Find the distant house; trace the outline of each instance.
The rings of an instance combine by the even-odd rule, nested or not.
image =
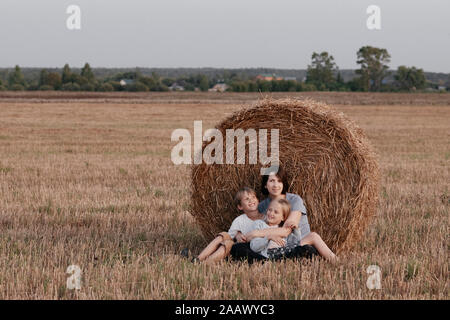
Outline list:
[[[289,81],[295,81],[298,79],[295,77],[284,77],[284,80]]]
[[[208,91],[213,92],[224,92],[230,87],[227,84],[223,83],[219,83],[215,85],[214,84],[213,88],[208,89]]]
[[[283,80],[283,77],[278,77],[274,74],[261,74],[257,76],[256,75],[256,80],[269,81],[270,81],[277,80],[275,81]]]
[[[185,88],[177,83],[173,83],[169,88],[170,91],[184,91],[185,89]]]
[[[125,86],[133,84],[136,81],[133,79],[121,79],[119,83],[120,83],[121,86]]]

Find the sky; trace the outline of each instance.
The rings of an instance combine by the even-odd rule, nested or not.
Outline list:
[[[0,0],[0,67],[11,67],[17,64],[23,67],[62,67],[66,62],[75,67],[81,67],[87,61],[94,67],[186,67],[253,68],[260,67],[290,69],[306,69],[311,62],[311,53],[326,51],[332,55],[340,69],[357,69],[356,53],[360,47],[368,45],[387,49],[391,56],[390,68],[395,69],[400,65],[413,66],[432,72],[450,72],[450,0],[273,0],[35,0]],[[81,11],[81,30],[68,30],[66,23],[70,16],[66,11],[70,5],[77,5]],[[366,11],[371,4],[380,7],[381,30],[368,30],[366,23],[370,15]]]

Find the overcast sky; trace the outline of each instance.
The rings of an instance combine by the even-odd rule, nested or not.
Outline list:
[[[356,53],[361,46],[368,45],[386,48],[391,55],[390,67],[394,69],[401,65],[413,66],[436,72],[450,72],[450,0],[263,0],[69,0],[0,0],[0,67],[11,67],[18,64],[24,67],[61,67],[66,63],[78,68],[87,61],[94,67],[224,67],[228,68],[263,67],[305,69],[310,62],[312,52],[328,51],[341,69],[357,69]],[[69,16],[66,12],[67,7],[74,4],[81,8],[81,30],[69,30],[65,24]],[[369,16],[366,12],[367,7],[373,4],[381,8],[381,30],[369,30],[365,24]]]

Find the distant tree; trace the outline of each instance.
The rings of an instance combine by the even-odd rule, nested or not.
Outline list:
[[[60,90],[61,89],[62,81],[60,74],[55,72],[49,72],[47,76],[47,80],[46,84],[52,87],[56,90]]]
[[[158,73],[154,72],[152,72],[151,76],[157,84],[158,83],[161,81],[161,78]]]
[[[169,91],[169,87],[161,83],[160,83],[157,88],[157,91],[164,92],[165,92]]]
[[[315,51],[312,55],[312,64],[308,65],[307,72],[307,77],[306,82],[310,84],[314,84],[320,90],[332,89],[336,81],[334,75],[338,69],[333,57],[326,52],[316,53]]]
[[[344,91],[346,89],[346,85],[345,82],[342,77],[340,72],[338,72],[336,78],[336,79],[333,90],[340,91]]]
[[[115,91],[114,90],[114,88],[112,84],[110,83],[104,83],[99,86],[98,91],[107,92]]]
[[[250,92],[254,92],[258,91],[258,87],[256,82],[254,81],[249,81],[248,86],[248,91]],[[232,90],[231,91],[233,90],[229,88],[228,90]]]
[[[121,82],[115,81],[108,81],[107,84],[111,85],[113,87],[113,91],[124,91],[124,87],[119,83]]]
[[[296,85],[297,81],[292,80],[288,80],[286,85],[286,89],[288,89],[285,91],[291,92],[295,92],[296,90]]]
[[[248,84],[244,81],[232,81],[231,84],[231,88],[233,92],[244,92],[248,91]]]
[[[43,90],[42,87],[45,86],[49,86],[53,88],[51,89],[59,90],[61,89],[62,81],[60,74],[53,72],[49,73],[46,69],[42,69],[40,73],[39,81],[38,86],[40,90]],[[44,90],[47,90],[49,89],[45,87]]]
[[[185,90],[188,91],[193,91],[195,90],[195,86],[192,84],[188,82],[186,82],[184,86]]]
[[[8,81],[9,85],[13,91],[12,87],[16,85],[18,85],[24,88],[26,85],[25,79],[19,66],[17,65],[16,64],[14,72],[12,72],[9,76]],[[20,87],[16,87],[17,90],[19,90]]]
[[[81,76],[85,78],[89,82],[93,82],[95,81],[95,77],[93,72],[89,64],[90,63],[86,63],[82,69],[81,72]]]
[[[39,87],[42,86],[49,84],[47,83],[48,79],[48,71],[46,69],[42,69],[40,73],[39,80]]]
[[[14,84],[10,86],[10,90],[15,91],[24,91],[25,89],[25,87],[23,85],[19,84]]]
[[[112,80],[117,81],[119,81],[123,79],[128,79],[133,80],[137,79],[140,75],[137,71],[129,71],[127,72],[119,73],[113,76]]]
[[[80,90],[83,91],[95,91],[95,85],[91,83],[87,82],[89,83],[86,83],[80,86]]]
[[[138,81],[146,85],[148,89],[152,91],[156,91],[156,88],[158,84],[159,78],[160,77],[148,77],[143,76],[139,77]]]
[[[62,75],[62,83],[64,84],[73,82],[73,75],[70,68],[68,64],[65,64],[63,68]]]
[[[27,83],[27,87],[26,90],[29,91],[34,91],[39,90],[39,80],[31,80],[31,81]]]
[[[265,92],[270,92],[271,90],[271,83],[269,81],[265,81],[257,80],[257,83],[258,91]]]
[[[413,90],[417,89],[419,90],[425,88],[426,81],[424,73],[422,69],[417,69],[414,67],[409,68],[405,66],[399,66],[396,73],[394,77],[396,86],[401,90]]]
[[[4,86],[2,81],[0,78],[0,91],[6,91],[7,90],[5,86]]]
[[[161,80],[163,84],[169,87],[170,86],[176,82],[175,79],[169,78],[165,78]]]
[[[198,87],[199,87],[201,91],[208,91],[209,87],[209,81],[206,75],[201,75],[198,83]]]
[[[389,68],[387,64],[390,62],[390,56],[387,50],[379,48],[369,46],[361,47],[357,53],[357,64],[361,65],[360,69],[356,70],[356,73],[361,75],[361,80],[364,85],[364,91],[378,91],[381,89],[382,81],[388,74],[388,70]]]
[[[80,91],[81,88],[79,84],[70,82],[62,85],[62,87],[61,87],[63,91]]]
[[[302,83],[302,90],[300,91],[317,91],[317,89],[315,85],[310,83]]]
[[[39,90],[44,91],[50,91],[55,89],[51,86],[49,85],[48,85],[41,85],[39,88]]]
[[[136,92],[144,92],[149,91],[149,88],[143,83],[138,81],[134,83],[126,86],[127,90],[127,91]]]
[[[86,84],[89,83],[88,79],[78,74],[72,72],[71,77],[72,82],[77,84],[81,87]]]
[[[367,82],[362,79],[364,78],[360,77],[356,77],[346,83],[346,87],[351,91],[355,92],[356,91],[367,91]]]

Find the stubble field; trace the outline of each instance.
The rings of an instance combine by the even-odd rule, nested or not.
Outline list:
[[[170,153],[175,143],[170,141],[172,130],[179,128],[193,129],[193,120],[203,120],[203,129],[211,128],[223,118],[242,107],[234,97],[224,95],[222,100],[199,95],[188,101],[185,97],[172,101],[112,99],[63,101],[8,97],[0,101],[0,299],[449,299],[448,229],[450,198],[450,95],[440,96],[438,105],[426,105],[424,96],[409,97],[406,105],[392,105],[387,97],[374,96],[374,104],[359,105],[361,98],[334,98],[334,105],[357,123],[366,133],[376,150],[382,174],[378,210],[363,239],[352,251],[343,255],[336,266],[319,259],[309,262],[291,261],[248,265],[244,263],[225,262],[212,266],[192,264],[178,255],[185,246],[195,255],[207,244],[190,213],[190,167],[172,165]],[[78,264],[82,273],[81,290],[68,290],[66,268]],[[369,290],[366,285],[369,274],[365,271],[372,264],[381,268],[381,290]]]

